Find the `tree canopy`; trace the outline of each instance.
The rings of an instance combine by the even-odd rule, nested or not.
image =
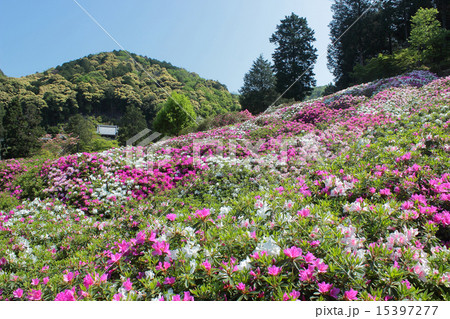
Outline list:
[[[275,44],[276,48],[273,57],[276,80],[277,92],[282,93],[289,89],[285,94],[285,98],[293,98],[296,100],[301,100],[311,92],[316,83],[312,67],[316,61],[317,57],[316,50],[313,45],[315,39],[313,30],[309,28],[306,19],[298,16],[293,13],[289,16],[286,16],[277,27],[276,32],[270,37],[270,42]]]

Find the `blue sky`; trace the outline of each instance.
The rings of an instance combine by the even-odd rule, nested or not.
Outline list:
[[[197,0],[120,0],[77,0],[126,50],[160,60],[164,60],[208,79],[217,80],[226,85],[234,93],[242,86],[244,74],[249,70],[254,60],[262,53],[270,61],[275,46],[269,42],[269,38],[283,18],[292,12],[307,19],[309,25],[315,32],[316,41],[314,44],[320,56],[315,68],[317,84],[324,85],[332,81],[332,76],[326,66],[326,49],[329,42],[329,31],[328,27],[332,14],[330,10],[332,0],[229,0],[225,1]],[[0,68],[8,76],[18,77],[42,71],[89,54],[120,49],[76,4],[73,0],[21,0],[7,1],[1,0],[0,8]]]

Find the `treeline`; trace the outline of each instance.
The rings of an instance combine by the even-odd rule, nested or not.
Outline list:
[[[23,157],[35,154],[40,143],[39,139],[47,132],[54,137],[59,133],[70,133],[68,127],[69,120],[76,115],[82,115],[85,120],[92,124],[103,123],[121,125],[125,114],[140,116],[135,121],[151,128],[154,118],[172,92],[180,92],[189,99],[196,114],[204,118],[241,109],[237,96],[231,94],[224,85],[216,81],[203,79],[198,75],[164,62],[133,54],[133,60],[125,51],[112,51],[88,56],[39,73],[20,78],[11,78],[0,75],[0,137],[3,141],[2,158]],[[122,135],[120,140],[123,144],[127,137]],[[16,149],[15,144],[20,144],[20,151]],[[83,149],[93,149],[86,145]],[[77,116],[77,121],[82,120]]]
[[[414,69],[428,69],[436,73],[445,73],[450,67],[448,37],[448,23],[450,6],[447,0],[415,0],[411,1],[399,0],[380,0],[376,1],[362,0],[336,0],[332,5],[333,18],[329,26],[331,43],[328,52],[328,65],[335,78],[336,90],[342,89],[354,84],[370,81],[377,79],[396,75]]]
[[[446,0],[380,0],[376,1],[362,0],[335,0],[331,6],[333,17],[330,25],[330,43],[328,51],[328,66],[335,79],[335,83],[320,89],[320,95],[327,95],[352,85],[389,77],[417,69],[426,69],[441,75],[450,74],[450,50],[448,24],[450,6]],[[315,32],[309,28],[306,19],[293,14],[285,17],[277,27],[275,32],[269,40],[277,45],[271,61],[267,60],[261,55],[253,63],[252,67],[244,77],[244,84],[240,91],[241,106],[255,114],[262,112],[270,105],[290,101],[299,101],[307,97],[317,96],[318,90],[312,92],[315,85],[313,66],[317,59],[316,50],[313,45]]]

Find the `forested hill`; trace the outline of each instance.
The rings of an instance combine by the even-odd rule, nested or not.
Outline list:
[[[79,113],[86,115],[102,116],[104,121],[117,122],[124,113],[128,105],[135,105],[142,110],[150,125],[160,104],[166,100],[172,91],[176,90],[189,97],[197,114],[203,117],[240,109],[238,99],[227,90],[226,86],[216,81],[203,79],[198,75],[167,63],[134,54],[131,54],[133,58],[140,65],[136,65],[125,51],[114,51],[90,55],[61,65],[43,72],[19,78],[0,77],[0,103],[7,108],[9,103],[16,97],[28,104],[35,104],[40,111],[42,118],[42,126],[47,128],[65,122],[71,115]]]

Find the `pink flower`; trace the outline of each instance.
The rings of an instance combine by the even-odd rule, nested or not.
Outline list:
[[[295,290],[291,290],[293,291],[290,293],[290,297],[291,296],[293,300],[297,300],[300,296],[300,292]]]
[[[297,212],[298,215],[302,217],[308,217],[310,214],[310,210],[307,208],[305,208]]]
[[[19,288],[17,289],[13,292],[13,296],[16,298],[21,298],[23,294],[23,290]]]
[[[301,249],[296,247],[297,246],[293,246],[290,248],[288,248],[283,251],[285,254],[287,256],[292,259],[294,259],[302,255],[302,251]]]
[[[118,293],[113,296],[113,301],[121,301],[123,297],[124,296],[120,293]]]
[[[333,285],[331,284],[325,283],[327,282],[321,282],[323,283],[318,283],[319,291],[322,294],[326,294],[332,289]]]
[[[32,279],[31,284],[32,285],[36,286],[39,285],[40,279],[36,278],[34,279]]]
[[[339,292],[340,294],[340,289],[338,288],[332,288],[330,292],[330,296],[336,299],[337,299]]]
[[[190,292],[188,291],[186,292],[184,292],[184,296],[183,301],[194,301],[194,297],[190,295]]]
[[[268,267],[268,274],[270,275],[277,276],[281,271],[281,267],[278,267],[274,265],[270,267]]]
[[[237,286],[236,284],[237,291],[238,290],[242,292],[245,292],[246,286],[245,284],[241,282],[241,284],[240,282]]]
[[[123,283],[123,287],[128,291],[130,291],[132,288],[132,284],[130,280],[130,278],[126,278],[128,279]]]
[[[349,301],[352,300],[357,300],[358,298],[356,297],[358,293],[358,292],[352,289],[350,290],[345,292],[344,295],[344,299],[349,300]]]
[[[176,279],[175,277],[166,277],[164,281],[164,284],[167,285],[173,285],[175,283]]]
[[[55,299],[55,301],[76,301],[75,294],[75,287],[70,290],[68,289],[63,292],[58,293]]]
[[[154,250],[152,253],[153,256],[166,254],[169,256],[170,256],[169,243],[167,243],[164,241],[161,242],[157,241],[152,245],[152,247]]]
[[[204,270],[210,271],[211,269],[211,265],[207,259],[206,261],[204,261],[201,265],[206,269]]]
[[[43,284],[46,285],[49,281],[49,277],[45,277],[44,279],[43,277]]]
[[[177,215],[172,213],[168,214],[167,213],[166,218],[169,219],[170,221],[174,221],[176,219]]]
[[[32,289],[29,293],[28,291],[28,299],[31,301],[37,301],[41,300],[42,296],[42,294],[41,290],[36,290]]]
[[[374,194],[376,191],[377,190],[373,187],[370,187],[369,190],[370,193]]]
[[[178,295],[174,295],[172,298],[172,301],[181,301],[181,299],[180,295],[176,294]]]
[[[137,244],[141,244],[145,242],[146,238],[145,232],[144,231],[140,231],[136,236],[136,242]]]
[[[94,284],[94,281],[90,275],[91,274],[88,274],[84,277],[83,282],[85,286],[87,290],[89,287],[90,286]]]
[[[316,258],[312,253],[308,252],[304,257],[305,261],[308,263],[313,263],[316,259]]]
[[[3,258],[0,258],[0,266],[8,264],[7,263],[7,261],[5,257],[1,257]]]
[[[391,195],[391,193],[390,189],[386,188],[384,189],[380,189],[380,193],[381,195],[385,195],[387,196]]]
[[[71,282],[73,280],[74,276],[73,272],[68,272],[67,274],[63,275],[63,280],[68,283],[69,282]]]
[[[210,210],[206,208],[205,208],[201,210],[197,210],[195,214],[193,215],[196,217],[203,220],[210,215]]]
[[[319,274],[320,273],[325,273],[327,271],[328,267],[329,266],[322,262],[321,263],[320,259],[316,261],[316,266]]]

